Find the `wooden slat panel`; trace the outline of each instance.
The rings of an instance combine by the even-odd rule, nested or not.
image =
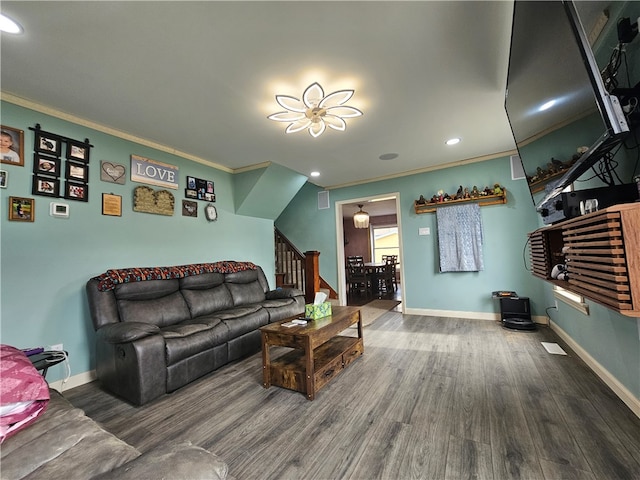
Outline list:
[[[570,277],[569,282],[570,284],[575,285],[594,294],[605,296],[617,301],[622,302],[630,302],[630,295],[627,293],[619,292],[612,290],[608,288],[604,288],[593,285],[588,279],[580,279],[582,278],[572,279]]]
[[[624,315],[640,317],[640,252],[640,204],[622,204],[560,223],[553,226],[540,229],[530,234],[530,254],[533,276],[549,279],[551,266],[558,263],[566,262],[569,275],[568,289],[596,302],[619,311]],[[566,255],[559,254],[561,249]]]
[[[585,263],[577,261],[572,261],[568,263],[567,269],[571,272],[572,271],[585,270],[592,270],[602,272],[609,272],[613,273],[626,274],[627,271],[625,266],[600,264],[594,263],[593,262]]]
[[[582,295],[596,302],[619,310],[624,314],[624,311],[632,310],[632,305],[628,302],[619,302],[609,296],[605,295],[599,295],[576,284],[572,284],[570,290],[580,295]],[[571,283],[571,280],[568,282]]]
[[[597,277],[587,274],[576,274],[570,271],[570,277],[577,281],[583,282],[587,282],[591,284],[600,286],[606,289],[613,290],[620,292],[629,292],[630,288],[626,280],[627,279],[620,280],[614,276],[615,280],[603,279],[606,275],[602,275],[602,274]]]

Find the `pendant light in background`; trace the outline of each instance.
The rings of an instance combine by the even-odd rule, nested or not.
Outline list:
[[[363,204],[359,204],[358,206],[360,210],[354,214],[353,219],[355,228],[369,228],[369,214],[362,210]]]

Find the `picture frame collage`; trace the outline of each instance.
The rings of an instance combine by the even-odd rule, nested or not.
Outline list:
[[[34,158],[32,188],[32,194],[57,198],[62,197],[70,200],[87,202],[89,193],[89,159],[91,146],[88,139],[80,141],[43,131],[36,124],[34,143]],[[60,189],[64,172],[64,188]],[[62,157],[63,151],[65,155],[64,168]]]

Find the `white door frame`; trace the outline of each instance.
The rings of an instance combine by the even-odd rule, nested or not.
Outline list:
[[[346,200],[338,201],[335,202],[336,222],[336,241],[338,284],[338,288],[339,304],[344,306],[347,302],[347,292],[345,267],[344,239],[343,216],[343,207],[345,204],[364,203],[373,199],[395,197],[398,232],[401,294],[401,307],[403,314],[405,310],[405,287],[403,261],[402,220],[399,192],[393,192]]]

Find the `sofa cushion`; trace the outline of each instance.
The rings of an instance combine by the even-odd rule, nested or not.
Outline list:
[[[161,445],[117,469],[99,476],[94,480],[105,480],[109,479],[118,480],[158,479],[167,478],[167,465],[171,465],[171,478],[196,480],[198,479],[219,480],[226,479],[228,472],[228,466],[219,457],[200,447],[192,445],[189,441],[182,443]]]
[[[117,300],[148,300],[163,297],[178,291],[180,287],[179,279],[167,279],[165,280],[152,280],[120,284],[115,287],[114,294]]]
[[[203,289],[209,289],[223,284],[225,279],[224,273],[206,273],[205,274],[195,275],[185,277],[179,280],[181,290],[188,289],[194,290]]]
[[[191,320],[163,328],[161,331],[165,339],[166,357],[167,365],[172,365],[184,359],[227,342],[229,338],[229,328],[218,318],[211,317]]]
[[[137,450],[104,430],[85,415],[83,411],[72,407],[57,391],[50,390],[51,399],[47,410],[33,425],[17,434],[3,444],[1,452],[2,478],[20,479],[26,476],[30,478],[91,478],[96,475],[115,468],[140,455]]]
[[[204,289],[197,289],[183,288],[182,294],[186,301],[192,317],[194,318],[210,314],[233,307],[233,300],[231,294],[224,284]],[[220,275],[218,274],[209,274],[212,275]]]
[[[234,317],[230,315],[222,318],[223,323],[228,327],[229,331],[230,339],[234,339],[249,332],[256,330],[260,327],[266,325],[269,321],[269,316],[267,310],[259,307],[252,313],[248,312],[240,316]],[[235,311],[242,310],[242,308],[236,308]]]
[[[257,304],[265,300],[265,294],[259,282],[256,280],[253,282],[241,284],[230,283],[226,284],[230,292],[233,299],[233,304],[237,306]]]
[[[180,292],[177,291],[163,297],[149,300],[118,300],[118,307],[121,321],[126,322],[140,322],[153,324],[162,327],[183,321],[191,318],[190,311],[184,298]],[[152,283],[150,282],[139,282],[142,283]]]

